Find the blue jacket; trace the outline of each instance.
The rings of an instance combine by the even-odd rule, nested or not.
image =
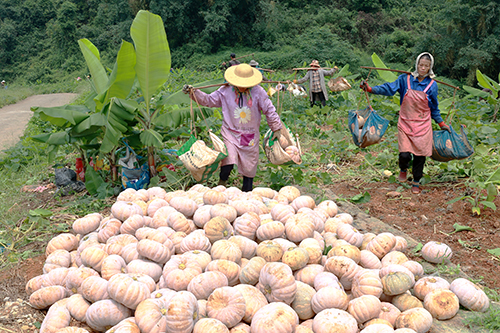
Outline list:
[[[397,80],[391,83],[387,83],[377,86],[372,87],[372,93],[377,94],[388,96],[392,96],[398,91],[400,95],[400,103],[402,103],[407,89],[407,78],[408,74],[401,74]],[[438,106],[438,101],[437,97],[438,93],[438,87],[436,82],[434,82],[427,92],[428,104],[431,111],[431,116],[438,124],[443,121]],[[428,84],[430,83],[431,79],[428,77],[425,78],[420,82],[412,76],[410,76],[410,83],[411,89],[419,91],[424,91]]]

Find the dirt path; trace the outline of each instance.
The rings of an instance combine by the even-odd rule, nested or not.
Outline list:
[[[15,104],[6,106],[0,109],[0,127],[1,131],[0,140],[0,151],[11,147],[15,145],[23,134],[27,124],[33,113],[30,109],[31,107],[36,106],[48,107],[61,106],[72,102],[77,98],[78,94],[68,93],[56,93],[58,94],[35,95],[30,97]]]

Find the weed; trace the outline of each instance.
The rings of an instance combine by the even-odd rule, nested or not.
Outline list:
[[[460,273],[460,263],[455,266],[454,266],[443,262],[436,265],[437,272],[439,276],[443,275],[448,276],[458,276]]]
[[[480,327],[484,330],[485,329],[491,333],[500,331],[500,308],[490,306],[489,310],[484,313],[476,313],[471,317],[464,320],[464,324],[466,324],[469,328]]]

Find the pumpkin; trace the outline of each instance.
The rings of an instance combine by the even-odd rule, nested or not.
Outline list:
[[[45,274],[43,275],[35,276],[28,281],[25,288],[27,294],[30,295],[34,292],[45,286]]]
[[[165,294],[164,297],[154,298],[149,298],[144,300],[138,304],[135,313],[135,321],[141,332],[166,332],[166,314],[168,310],[168,305],[170,300],[175,294],[175,292]]]
[[[325,270],[323,265],[315,264],[308,264],[308,265],[301,269],[295,272],[294,275],[296,280],[299,281],[309,284],[310,286],[314,286],[314,282],[317,275]]]
[[[267,262],[262,268],[259,275],[259,280],[257,287],[266,297],[269,302],[283,302],[289,305],[293,300],[297,290],[296,282],[291,269],[285,264],[277,262]]]
[[[43,267],[43,271],[44,273],[48,273],[52,270],[58,268],[64,267],[67,268],[70,266],[71,262],[71,254],[66,250],[62,249],[58,249],[51,253],[47,258],[45,262]]]
[[[169,261],[166,262],[163,268],[163,272],[162,274],[168,287],[177,291],[186,290],[188,285],[193,278],[198,275],[202,273],[201,267],[197,262],[193,260],[188,257],[182,256],[172,256]]]
[[[255,313],[251,322],[251,333],[287,333],[294,332],[295,328],[299,323],[299,318],[295,311],[287,304],[280,302],[274,302],[264,306]]]
[[[423,246],[421,252],[423,258],[427,261],[433,263],[440,263],[446,260],[451,259],[452,255],[452,251],[450,247],[443,243],[438,242],[430,241]]]
[[[418,333],[424,333],[429,331],[432,325],[433,320],[432,316],[428,311],[423,308],[412,308],[401,313],[397,318],[395,322],[395,328],[410,328],[414,330]]]
[[[283,250],[279,244],[271,240],[267,240],[262,242],[257,246],[256,254],[261,257],[265,259],[268,262],[276,262],[281,260],[283,254]]]
[[[194,214],[193,217],[193,221],[198,228],[203,228],[203,227],[213,216],[211,215],[211,211],[212,205],[205,205],[203,206],[198,208]]]
[[[223,259],[217,259],[219,260],[214,260],[210,262],[207,266],[205,271],[218,271],[222,273],[227,277],[229,286],[236,286],[239,282],[239,278],[241,267],[237,263]]]
[[[78,239],[75,235],[67,233],[63,233],[51,239],[47,245],[46,252],[46,256],[48,256],[52,253],[57,250],[65,250],[69,252],[77,249],[79,243]]]
[[[381,233],[374,237],[366,246],[366,250],[370,251],[376,255],[380,260],[388,253],[393,249],[396,244],[396,239],[394,235],[390,233]]]
[[[298,281],[296,283],[297,287],[297,291],[295,297],[293,301],[290,305],[295,311],[298,315],[300,320],[306,320],[314,317],[315,313],[312,308],[311,301],[312,297],[316,294],[316,290],[312,287],[302,282]]]
[[[276,238],[282,237],[284,235],[285,231],[285,226],[282,222],[278,221],[272,221],[272,222],[261,224],[256,231],[256,235],[257,239],[261,241],[266,240],[270,240]]]
[[[381,304],[380,300],[376,297],[372,295],[362,295],[362,296],[352,299],[349,303],[347,311],[356,319],[359,324],[361,324],[369,320],[377,317],[379,313],[381,308]]]
[[[121,321],[131,316],[132,312],[130,309],[114,300],[109,299],[105,300],[98,301],[89,306],[86,312],[86,316],[85,323],[93,329],[101,332],[105,331],[113,326],[118,324]]]
[[[231,237],[233,233],[233,228],[229,221],[225,217],[218,216],[211,219],[205,224],[203,228],[205,232],[206,237],[209,239],[212,244],[218,240],[223,239],[227,239]]]
[[[132,235],[126,234],[120,234],[111,237],[107,239],[106,244],[103,249],[107,252],[108,255],[112,255],[115,254],[120,255],[124,247],[129,244],[138,242],[137,238]]]
[[[396,264],[400,265],[408,260],[407,256],[404,253],[394,250],[384,256],[381,260],[382,266],[384,267],[392,264]]]
[[[282,195],[287,198],[288,202],[292,202],[292,201],[297,198],[301,195],[299,189],[293,186],[283,186],[278,192],[278,194]]]
[[[244,214],[240,217],[236,218],[233,224],[234,226],[234,231],[235,235],[243,236],[251,240],[255,240],[255,234],[257,229],[260,225],[260,219],[257,213],[250,212]]]
[[[148,201],[147,210],[147,216],[152,217],[150,218],[154,217],[155,214],[160,208],[169,206],[168,202],[161,198],[156,197]]]
[[[85,316],[86,312],[91,304],[80,294],[75,294],[71,296],[68,299],[66,306],[72,317],[79,321],[84,321],[86,317]]]
[[[79,327],[68,326],[68,327],[63,328],[58,330],[56,333],[89,333],[89,331],[83,328]]]
[[[139,273],[144,274],[152,278],[154,282],[158,282],[162,274],[162,266],[156,262],[146,259],[135,259],[128,263],[126,269],[127,273],[132,273],[130,274]]]
[[[212,260],[211,256],[207,252],[198,250],[193,250],[184,253],[183,256],[189,259],[191,259],[198,263],[198,264],[202,269],[203,272],[207,266]]]
[[[44,309],[49,307],[56,302],[65,298],[67,294],[67,290],[62,286],[46,286],[48,287],[43,287],[37,290],[30,295],[29,302],[31,306],[37,309]]]
[[[383,290],[384,294],[391,296],[398,295],[403,293],[410,289],[413,285],[411,277],[407,274],[403,272],[392,272],[382,277],[381,280],[383,286]]]
[[[166,193],[166,192],[163,188],[159,187],[151,187],[147,189],[147,190],[150,200],[154,200],[152,199],[157,198],[163,199],[165,197]]]
[[[350,290],[352,285],[353,278],[362,268],[355,263],[355,261],[349,258],[341,256],[334,256],[329,258],[328,258],[324,266],[325,270],[334,274],[337,276],[345,289]]]
[[[114,218],[120,220],[120,221],[124,221],[134,214],[138,214],[143,215],[143,211],[141,207],[138,205],[134,203],[125,201],[116,201],[111,207],[111,213]]]
[[[412,282],[413,285],[415,281],[415,279],[413,273],[408,269],[405,267],[401,265],[395,264],[391,264],[389,265],[384,267],[379,270],[380,277],[382,277],[390,273],[398,272],[402,272],[407,274],[410,278]]]
[[[193,333],[229,333],[229,330],[226,325],[224,325],[221,321],[214,318],[203,318],[198,321],[195,324],[193,329]]]
[[[161,243],[152,240],[146,239],[142,239],[137,243],[136,249],[140,256],[151,260],[159,264],[164,264],[171,258],[171,253],[168,247]]]
[[[170,206],[171,206],[181,213],[186,217],[191,217],[195,214],[194,213],[198,207],[194,200],[187,198],[189,197],[180,196],[178,197],[174,197],[168,202]]]
[[[244,323],[239,323],[230,330],[231,333],[251,333],[251,328],[248,324]]]
[[[360,270],[354,277],[351,289],[354,297],[359,297],[363,295],[372,295],[378,298],[383,293],[383,288],[381,280],[379,276],[376,271],[370,270]]]
[[[178,291],[170,300],[166,313],[167,332],[178,333],[190,333],[193,329],[195,323],[198,319],[198,304],[195,296],[189,292],[185,291]]]
[[[86,278],[90,276],[99,276],[99,273],[92,269],[87,267],[82,267],[68,271],[66,278],[66,289],[68,289],[70,294],[81,293],[81,285]]]
[[[127,272],[126,265],[127,265],[125,261],[121,256],[117,255],[109,255],[102,261],[101,270],[101,275],[105,280],[109,280],[113,275]]]
[[[261,214],[261,208],[258,207],[255,202],[252,202],[252,200],[234,200],[231,205],[232,206],[237,210],[238,217],[239,216],[243,216],[242,215],[249,212],[253,212],[259,214]],[[264,204],[264,208],[266,208]]]
[[[344,221],[340,219],[335,217],[330,217],[332,218],[328,218],[324,223],[324,231],[327,232],[334,234],[336,237],[336,231],[339,225],[344,224]]]
[[[145,224],[145,220],[143,215],[138,214],[134,214],[124,221],[120,227],[120,233],[122,234],[126,234],[135,235],[136,230],[144,226]]]
[[[485,312],[489,307],[489,300],[484,291],[482,290],[475,284],[470,281],[463,278],[456,278],[450,285],[450,290],[456,294],[458,298],[461,305],[469,310],[474,311]]]
[[[330,200],[324,200],[317,205],[317,208],[323,211],[328,214],[329,217],[333,217],[333,216],[337,215],[338,211],[338,207],[336,203],[334,201]]]
[[[286,251],[283,254],[281,261],[290,267],[294,271],[298,270],[304,267],[308,264],[309,259],[309,255],[307,250],[303,248],[297,247],[293,247],[295,248],[290,248]]]
[[[87,300],[92,303],[94,303],[100,300],[108,299],[109,297],[107,290],[108,282],[107,280],[98,276],[89,276],[82,282],[81,287],[81,295]]]
[[[98,241],[101,243],[106,243],[108,239],[114,236],[119,234],[122,223],[120,220],[112,218],[102,223],[98,230]]]
[[[424,307],[421,301],[416,297],[408,293],[403,293],[392,298],[391,303],[395,306],[402,312],[412,308],[420,307]]]
[[[358,264],[360,262],[361,258],[361,252],[358,247],[350,244],[348,245],[339,245],[334,247],[328,251],[327,258],[329,258],[333,256],[344,256],[349,258],[353,260]]]
[[[209,190],[203,193],[203,201],[204,205],[213,205],[222,203],[223,204],[227,204],[228,202],[228,196],[226,193],[209,189]]]
[[[187,290],[193,294],[197,299],[207,299],[214,290],[221,287],[228,286],[228,280],[226,276],[222,273],[217,271],[209,271],[200,274],[194,277],[187,286]]]
[[[173,212],[168,216],[167,221],[167,226],[171,228],[177,232],[183,232],[187,234],[191,232],[191,226],[187,219],[185,215],[180,212]]]
[[[109,329],[106,333],[138,333],[140,330],[136,323],[136,321],[134,317],[130,317],[121,321],[116,325]]]
[[[450,283],[441,277],[427,276],[420,279],[415,283],[414,288],[414,295],[423,301],[427,294],[432,291],[438,289],[450,289]]]
[[[205,235],[204,230],[199,229],[191,233],[181,240],[180,245],[180,252],[183,253],[195,250],[210,252],[212,245],[209,239]]]
[[[407,241],[404,237],[398,236],[396,236],[396,244],[393,249],[395,251],[404,251],[406,250],[408,246],[408,242]]]
[[[138,277],[142,274],[132,274],[117,274],[111,277],[108,283],[107,289],[109,297],[131,309],[135,309],[142,300],[149,298],[151,292],[148,285],[140,281]]]
[[[314,199],[312,197],[305,195],[301,195],[293,200],[290,205],[297,212],[300,208],[307,207],[307,208],[314,209],[316,206]]]
[[[178,212],[175,208],[168,206],[163,206],[158,209],[154,214],[152,220],[148,226],[152,228],[158,228],[164,226],[168,226],[168,217],[172,214]]]
[[[215,241],[211,249],[211,255],[214,260],[219,259],[224,259],[236,262],[237,264],[241,263],[242,254],[240,249],[238,245],[226,239]]]
[[[41,325],[40,332],[57,332],[58,330],[69,326],[71,319],[71,315],[67,309],[66,305],[67,303],[67,299],[62,299],[51,306],[48,311]]]
[[[399,315],[401,312],[397,307],[390,303],[385,302],[381,302],[381,309],[379,315],[378,313],[378,318],[387,320],[393,327],[395,324],[396,319]]]
[[[273,220],[279,221],[286,224],[287,220],[292,216],[296,214],[294,210],[291,206],[283,204],[276,204],[271,210],[271,215]]]
[[[368,233],[363,234],[363,242],[361,246],[360,247],[361,250],[366,250],[367,245],[372,239],[376,237],[377,236],[373,233],[368,232]]]
[[[308,238],[312,238],[314,236],[315,226],[314,220],[311,216],[304,213],[299,213],[289,217],[286,222],[285,226],[286,236],[290,241],[298,243]]]
[[[104,250],[98,247],[89,247],[87,248],[81,252],[80,257],[83,265],[92,268],[98,272],[100,273],[103,260],[108,256],[108,253]]]
[[[85,235],[90,233],[96,230],[99,226],[102,219],[102,215],[99,213],[90,213],[92,214],[88,214],[81,218],[75,220],[72,225],[73,231],[78,234],[82,234]]]
[[[309,257],[308,265],[309,264],[317,264],[321,262],[321,259],[323,251],[319,243],[316,239],[312,238],[307,238],[300,242],[299,247],[306,249],[308,253]]]
[[[453,317],[457,314],[460,305],[458,297],[451,291],[447,289],[437,289],[430,292],[425,296],[424,303],[424,308],[435,318],[439,320],[445,320],[449,319]]]
[[[344,223],[342,223],[338,225],[336,232],[338,238],[346,241],[350,244],[355,245],[353,246],[359,247],[362,245],[363,239],[363,235],[356,229],[350,224]]]
[[[333,286],[339,288],[337,289],[341,289],[343,288],[338,279],[333,273],[327,272],[320,272],[315,276],[314,280],[313,285],[316,291],[318,291],[323,288],[327,286]]]
[[[237,210],[233,207],[225,203],[217,203],[212,206],[210,210],[210,214],[212,218],[215,217],[220,216],[225,217],[228,221],[232,223],[236,218],[237,216]]]
[[[347,310],[349,302],[349,296],[345,292],[345,291],[334,286],[327,286],[318,290],[313,296],[311,300],[311,305],[312,309],[315,313],[319,313],[325,309],[334,308],[343,310]]]
[[[266,298],[256,287],[246,284],[240,284],[234,287],[243,295],[245,301],[245,316],[241,319],[247,323],[250,323],[253,317],[258,310],[269,303]]]
[[[374,254],[372,252],[365,250],[361,250],[360,253],[360,258],[359,265],[364,268],[369,269],[380,269],[382,266],[380,259]]]
[[[258,280],[259,280],[260,272],[262,268],[267,262],[264,258],[256,256],[250,259],[248,263],[242,268],[239,274],[239,278],[240,282],[244,284],[253,285],[257,284]]]
[[[313,321],[313,326],[312,326],[314,333],[329,333],[333,332],[354,333],[358,333],[358,324],[356,320],[352,315],[347,312],[343,310],[331,308],[323,310],[316,315]]]
[[[390,326],[384,323],[381,323],[375,322],[371,324],[369,326],[367,322],[364,329],[359,332],[361,333],[393,333],[394,329]],[[376,320],[378,319],[374,319],[372,320]],[[370,322],[372,321],[371,319]]]
[[[255,256],[258,244],[254,241],[242,236],[237,235],[229,238],[229,242],[230,241],[238,245],[242,254],[242,258],[250,259],[254,257]]]
[[[233,287],[221,287],[214,290],[207,299],[207,313],[210,318],[214,318],[219,320],[229,328],[233,327],[243,319],[246,310],[245,299],[240,291]]]

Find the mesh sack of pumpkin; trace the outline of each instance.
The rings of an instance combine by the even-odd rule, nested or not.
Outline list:
[[[368,106],[365,109],[359,110],[360,103],[359,102],[357,110],[350,110],[348,117],[348,126],[353,138],[353,142],[361,149],[380,142],[387,129],[389,122],[390,121],[380,116],[372,107],[367,93],[364,92],[366,97]],[[361,94],[360,101],[361,102],[362,95]]]
[[[302,160],[301,156],[302,154],[298,138],[298,134],[295,138],[293,134],[288,126],[282,122],[282,127],[280,130],[280,136],[277,140],[273,138],[273,132],[269,129],[264,136],[263,145],[264,152],[270,163],[277,165],[290,164],[301,164]]]
[[[191,135],[189,139],[177,152],[179,158],[183,164],[190,172],[194,179],[198,182],[206,182],[217,170],[220,166],[220,162],[227,157],[227,149],[223,141],[209,129],[209,136],[212,148],[211,148],[202,140],[197,138],[196,128],[194,124],[195,119],[193,110],[192,101],[191,102]],[[198,107],[207,127],[209,127],[199,105]]]
[[[455,92],[454,94],[451,109],[446,118],[445,123],[449,123],[450,133],[446,130],[441,130],[433,131],[433,139],[432,154],[431,159],[442,162],[447,162],[453,160],[457,160],[464,159],[470,156],[474,153],[474,149],[467,139],[467,136],[464,130],[465,126],[460,124],[460,134],[455,131],[452,126],[451,121],[456,111],[454,104]]]
[[[336,92],[343,91],[351,89],[351,85],[349,83],[344,77],[340,76],[336,78],[332,78],[328,81],[328,85],[329,89],[333,92]]]

